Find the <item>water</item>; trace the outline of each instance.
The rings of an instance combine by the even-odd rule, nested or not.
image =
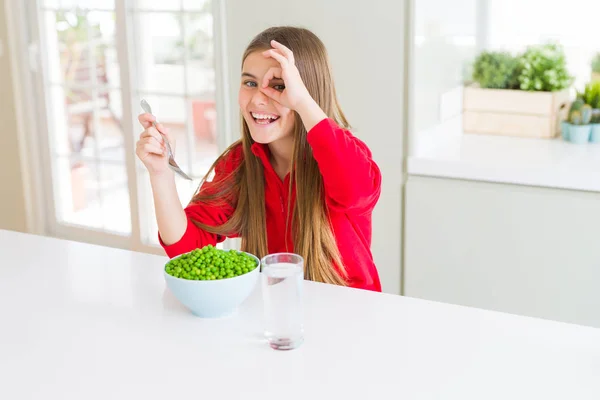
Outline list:
[[[287,350],[297,348],[303,341],[303,306],[302,302],[303,270],[302,264],[286,263],[277,263],[273,264],[263,264],[262,285],[264,304],[265,328],[265,335],[271,347],[280,350]]]

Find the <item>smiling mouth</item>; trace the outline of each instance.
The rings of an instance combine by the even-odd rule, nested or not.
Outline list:
[[[250,113],[255,122],[260,125],[267,125],[272,123],[278,120],[280,117],[276,115],[272,114],[265,114],[252,112]]]

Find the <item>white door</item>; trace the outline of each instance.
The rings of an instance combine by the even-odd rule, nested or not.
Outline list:
[[[183,204],[187,204],[208,168],[231,139],[222,135],[224,125],[216,122],[226,120],[223,97],[216,95],[222,88],[216,66],[222,64],[215,52],[218,28],[220,0],[39,0],[27,10],[31,45],[38,65],[34,65],[36,113],[42,121],[37,132],[42,152],[49,233],[57,236],[144,251],[159,251],[152,200],[147,172],[135,157],[134,146],[141,129],[136,117],[141,111],[138,103],[143,97],[151,104],[157,117],[172,133],[176,140],[176,160],[193,179],[193,183],[177,178],[179,195]]]

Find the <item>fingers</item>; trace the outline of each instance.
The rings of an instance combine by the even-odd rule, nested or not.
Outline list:
[[[265,87],[267,88],[262,88],[260,89],[262,93],[276,102],[280,103],[280,99],[283,93],[271,87]]]
[[[267,50],[262,53],[264,57],[269,57],[273,58],[278,61],[282,68],[286,68],[290,63],[290,61],[282,54],[277,50],[276,50],[270,49],[272,50]],[[292,63],[293,65],[293,60]]]
[[[138,115],[138,120],[146,130],[149,128],[154,127],[160,131],[161,133],[166,134],[166,128],[160,123],[156,123],[156,125],[155,126],[156,119],[154,115],[146,113]]]
[[[146,129],[153,125],[153,122],[157,119],[151,114],[147,113],[143,113],[138,116],[138,120],[142,126]]]
[[[150,136],[145,136],[145,137],[139,140],[138,143],[139,144],[150,144],[157,147],[162,148],[164,148],[164,143],[154,137]]]
[[[274,48],[279,50],[285,57],[288,61],[289,63],[294,64],[294,58],[293,53],[290,49],[278,42],[272,39],[271,44]]]
[[[145,137],[137,142],[136,151],[139,155],[148,153],[152,154],[161,155],[165,154],[165,150],[163,145],[157,141],[154,137]]]
[[[262,88],[264,88],[268,87],[271,80],[274,79],[282,79],[282,69],[277,67],[271,67],[264,76],[263,79],[262,84]]]
[[[147,137],[152,137],[154,138],[161,143],[163,143],[164,139],[160,132],[162,132],[168,137],[169,137],[167,133],[165,133],[165,129],[161,124],[157,124],[157,128],[153,126],[151,126],[144,131],[140,134],[140,139]]]

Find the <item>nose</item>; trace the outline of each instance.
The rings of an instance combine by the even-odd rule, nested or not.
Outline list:
[[[264,93],[257,89],[252,98],[252,104],[255,106],[262,106],[267,105],[269,99],[268,98]]]

